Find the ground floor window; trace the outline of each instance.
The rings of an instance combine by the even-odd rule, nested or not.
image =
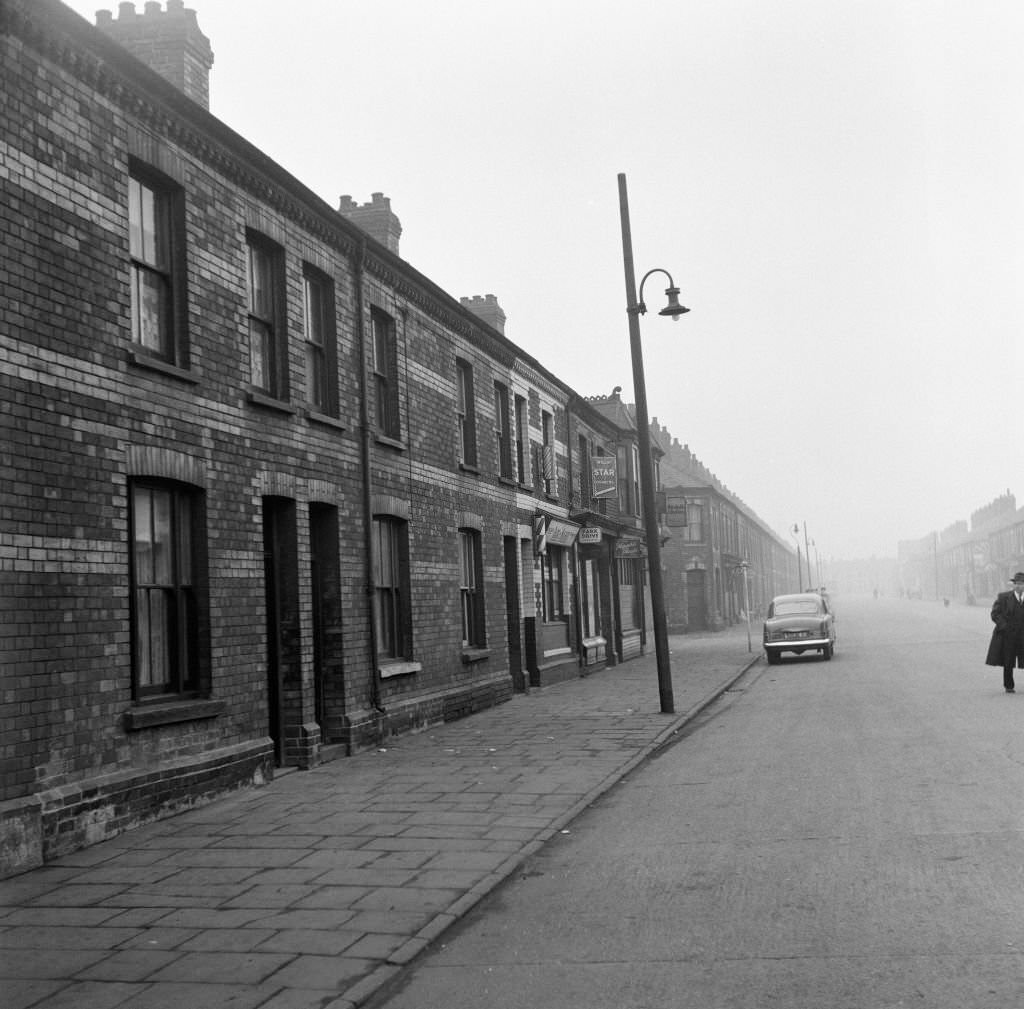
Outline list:
[[[599,574],[599,565],[597,561],[591,559],[583,562],[581,569],[581,594],[583,633],[585,637],[595,637],[602,634],[601,619],[601,590]]]
[[[378,656],[383,659],[410,658],[408,552],[407,525],[403,520],[381,516],[373,519],[373,577],[376,602],[376,643]]]
[[[476,530],[462,528],[459,532],[460,562],[460,592],[462,623],[462,644],[466,647],[483,647],[485,643],[485,631],[483,597],[482,587],[483,583],[480,535]]]
[[[565,547],[549,545],[545,554],[541,555],[542,575],[542,601],[543,607],[542,620],[549,622],[563,619],[565,615],[564,588]]]
[[[618,562],[620,593],[620,625],[623,630],[641,629],[643,618],[643,559],[620,558]]]
[[[199,681],[197,572],[198,568],[197,539],[200,496],[194,489],[179,485],[138,481],[131,486],[131,542],[132,660],[133,694],[138,699],[166,694],[188,694],[197,692]]]

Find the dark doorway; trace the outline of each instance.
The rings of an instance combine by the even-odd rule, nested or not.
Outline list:
[[[518,561],[519,555],[518,543],[516,537],[504,537],[503,542],[509,668],[513,681],[513,689],[517,691],[525,691],[525,681],[522,662],[522,642],[520,630],[521,612],[519,593]]]
[[[293,687],[298,678],[298,625],[295,509],[294,502],[285,498],[267,497],[263,499],[263,526],[266,611],[268,734],[273,742],[275,763],[280,767],[285,761],[285,738],[286,709],[290,683]],[[294,701],[300,699],[294,688],[291,692]]]
[[[688,631],[707,630],[707,607],[705,583],[705,572],[699,569],[686,571],[687,625]]]

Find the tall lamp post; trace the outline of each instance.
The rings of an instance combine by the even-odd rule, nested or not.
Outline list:
[[[803,523],[803,529],[805,545],[805,561],[807,569],[808,589],[814,589],[813,578],[811,573],[810,558],[810,547],[808,539],[807,527],[806,520]]]
[[[790,532],[794,537],[796,545],[797,557],[797,570],[799,590],[801,593],[803,590],[803,576],[801,550],[799,539],[799,525],[795,522]]]
[[[638,296],[635,277],[625,174],[619,173],[618,181],[627,307],[634,386],[644,525],[647,546],[660,704],[662,713],[674,713],[674,705],[661,562],[661,552],[644,370],[640,337],[639,317],[647,311],[643,298],[643,284],[654,273],[663,273],[668,278],[667,305],[658,314],[675,319],[690,310],[678,303],[679,290],[666,270],[652,269],[642,277]]]
[[[750,617],[750,609],[748,579],[748,573],[750,566],[748,561],[745,559],[740,562],[739,567],[742,574],[744,597],[744,609],[746,620],[746,624],[748,647],[748,653],[752,651],[752,643]]]

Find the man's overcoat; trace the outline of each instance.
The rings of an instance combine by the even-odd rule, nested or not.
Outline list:
[[[1014,592],[1010,590],[998,594],[991,611],[991,617],[995,625],[990,642],[986,659],[986,665],[1006,667],[1015,665],[1024,668],[1024,605],[1017,602]]]

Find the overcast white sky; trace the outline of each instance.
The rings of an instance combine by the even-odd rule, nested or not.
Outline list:
[[[309,0],[186,0],[212,44],[211,111],[336,207],[342,193],[362,203],[383,191],[402,222],[401,256],[453,296],[494,293],[508,316],[507,335],[584,395],[632,391],[616,175],[627,174],[637,279],[654,267],[670,271],[692,312],[676,323],[657,317],[665,278],[656,273],[644,289],[651,312],[641,320],[650,411],[776,531],[804,521],[823,558],[895,555],[897,539],[927,536],[1011,489],[1024,500],[1022,439],[1008,424],[1023,390],[1021,250],[1024,227],[1024,7],[1018,0]],[[69,5],[88,19],[118,4],[75,0]]]

